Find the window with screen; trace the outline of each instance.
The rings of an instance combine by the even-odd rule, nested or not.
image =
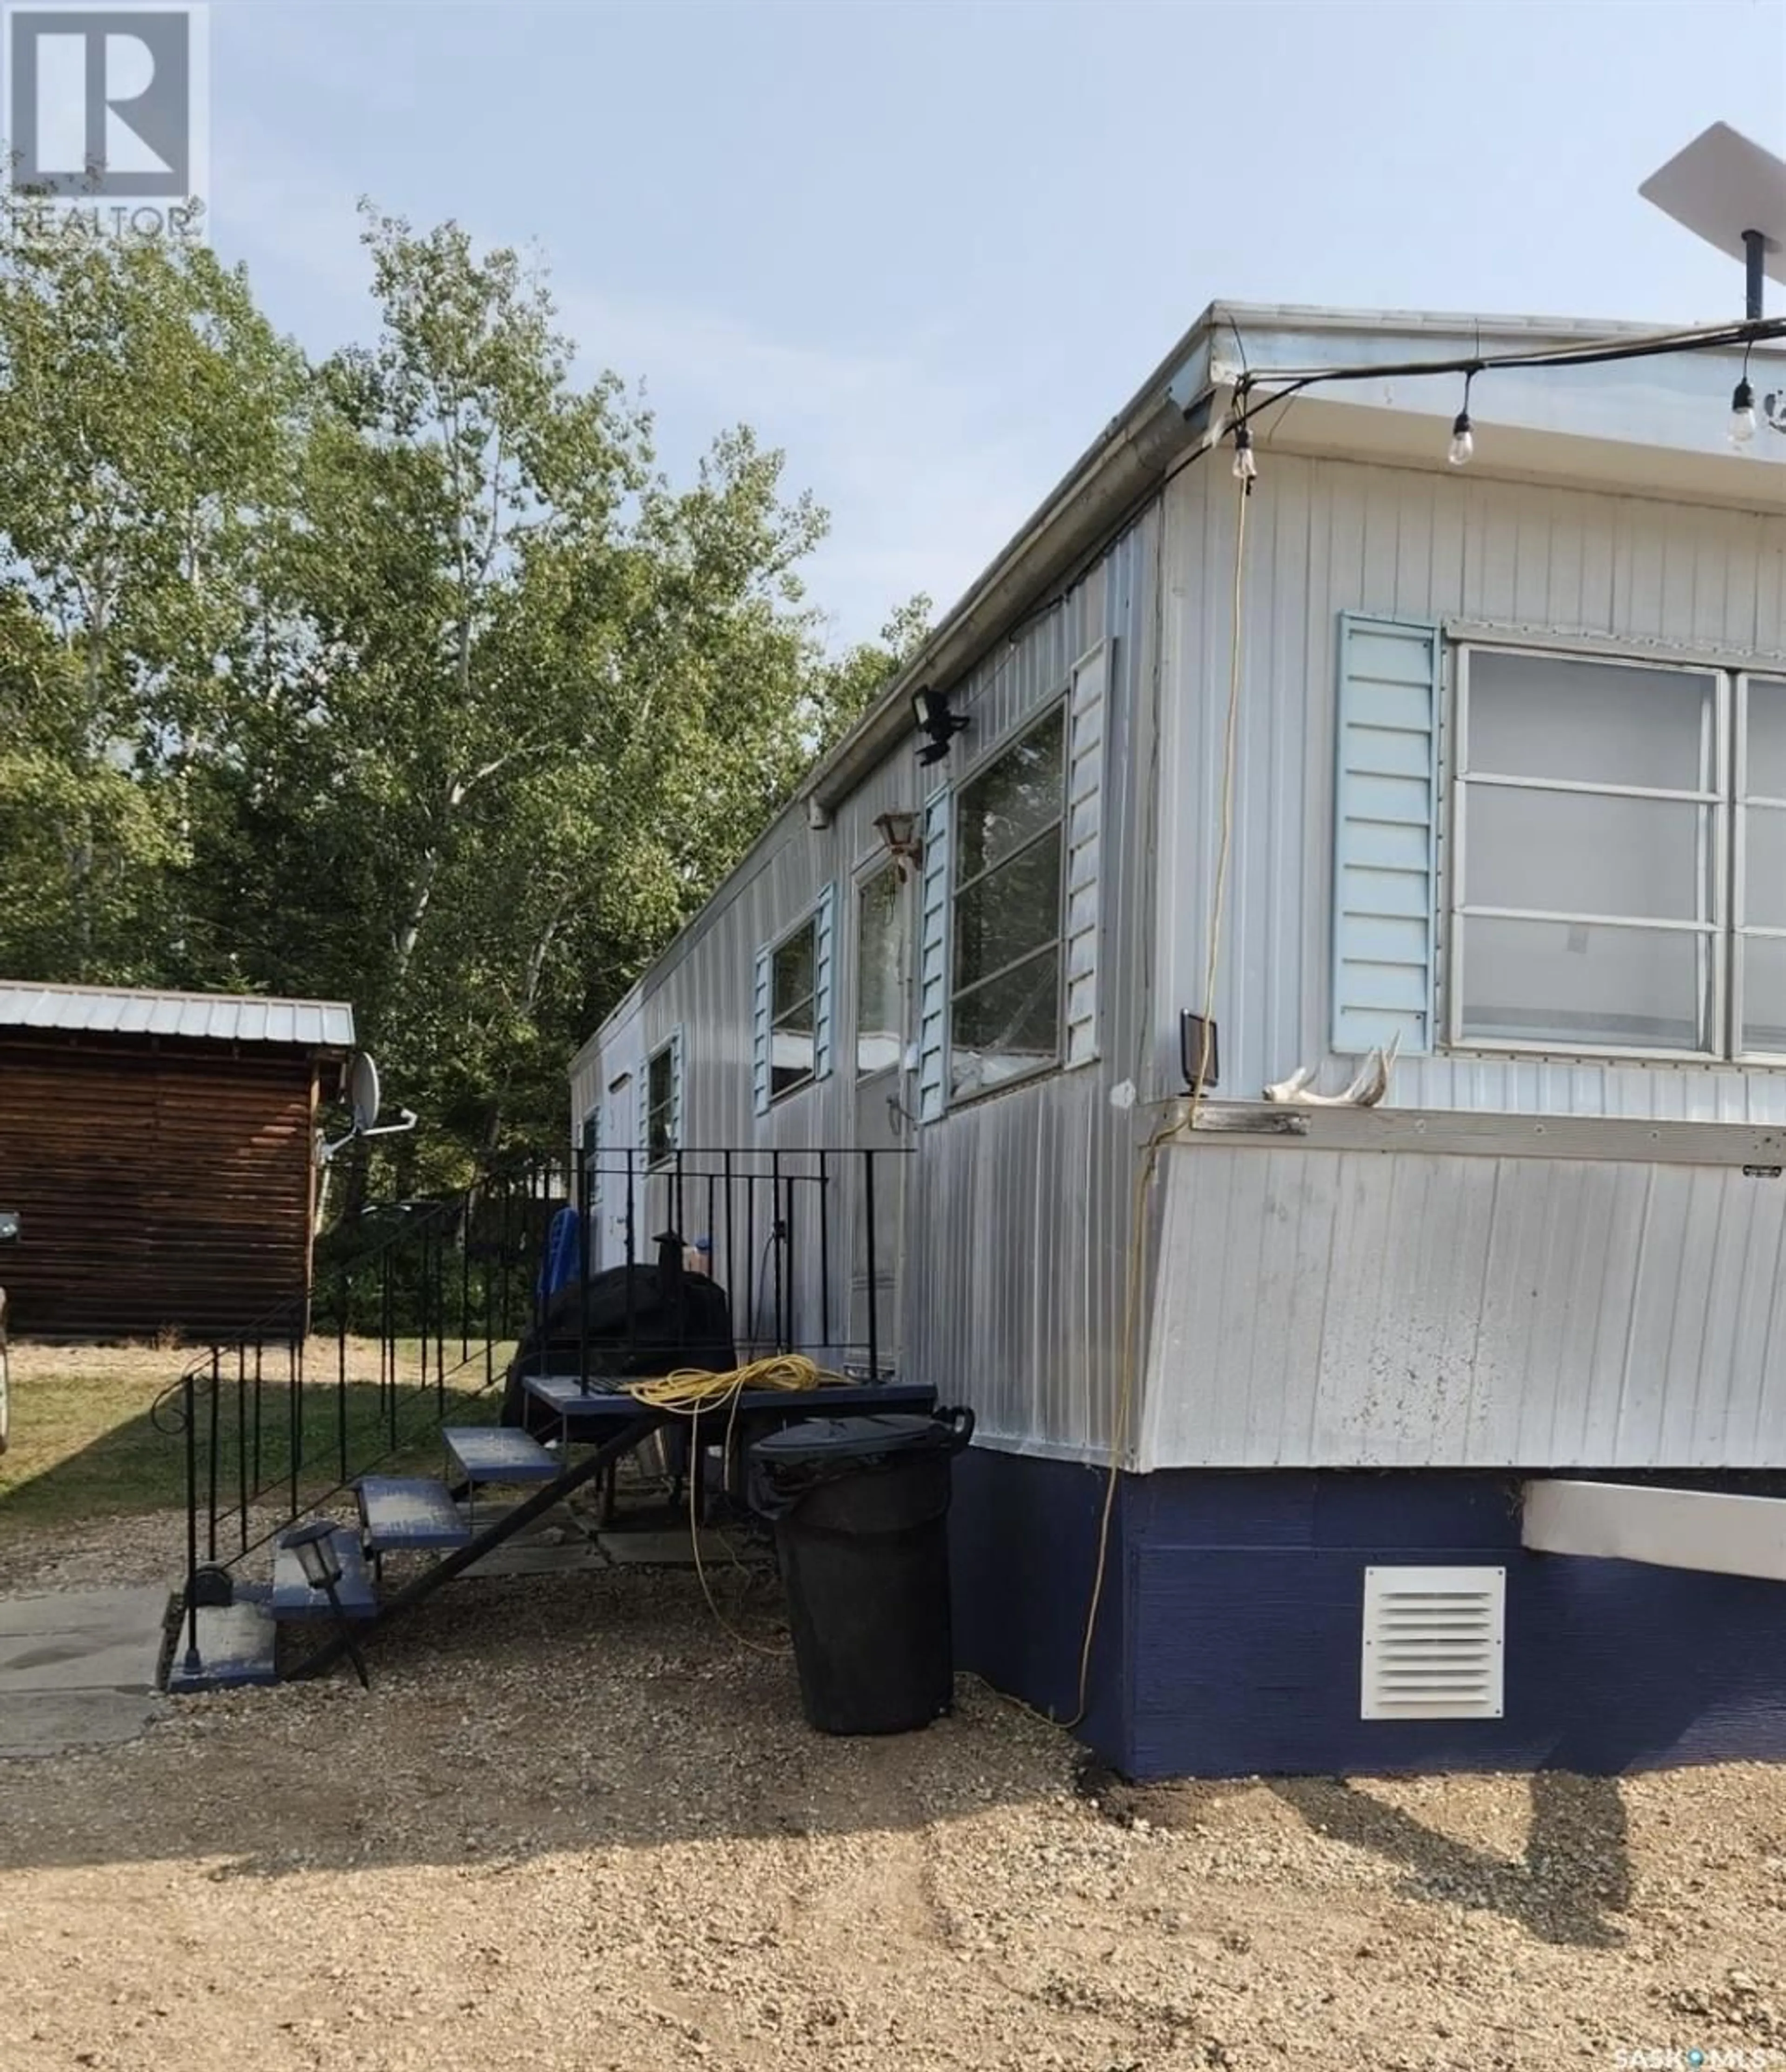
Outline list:
[[[856,1010],[856,1072],[860,1078],[895,1068],[900,1061],[903,1018],[903,981],[906,952],[903,887],[898,865],[889,863],[862,883],[857,895],[858,983]]]
[[[672,1156],[677,1149],[677,1060],[673,1040],[652,1054],[648,1063],[646,1134],[648,1162],[653,1166]]]
[[[1057,707],[963,785],[955,802],[950,1011],[950,1091],[957,1099],[991,1089],[1058,1064],[1061,1050],[1061,939],[1063,923],[1064,708]]]
[[[1786,681],[1709,669],[1510,649],[1463,648],[1452,829],[1452,1034],[1462,1042],[1718,1058],[1786,1053]]]
[[[770,1097],[776,1100],[809,1083],[815,1076],[817,1000],[817,921],[811,915],[774,948],[771,955]]]

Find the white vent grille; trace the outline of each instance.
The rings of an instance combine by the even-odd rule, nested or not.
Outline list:
[[[1499,1567],[1382,1566],[1364,1570],[1360,1716],[1365,1719],[1500,1717],[1503,1711],[1505,1568]]]

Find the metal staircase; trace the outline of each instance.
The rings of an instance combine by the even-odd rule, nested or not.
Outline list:
[[[603,1379],[604,1366],[636,1373],[607,1343],[572,1345],[568,1367],[526,1378],[529,1413],[549,1441],[497,1416],[494,1391],[524,1333],[543,1318],[548,1235],[567,1205],[584,1232],[599,1177],[587,1160],[571,1169],[537,1160],[508,1168],[450,1200],[385,1205],[358,1244],[335,1234],[311,1303],[237,1342],[205,1348],[157,1406],[155,1422],[185,1444],[187,1571],[167,1688],[180,1694],[325,1673],[369,1638],[600,1478],[611,1511],[616,1467],[665,1421]],[[623,1163],[628,1289],[636,1230],[669,1225],[693,1203],[722,1240],[714,1277],[727,1275],[736,1346],[756,1350],[808,1350],[842,1367],[852,1351],[867,1351],[866,1383],[826,1394],[825,1408],[902,1407],[929,1396],[882,1379],[871,1303],[867,1347],[828,1343],[831,1316],[848,1314],[847,1284],[833,1289],[831,1263],[849,1273],[850,1248],[833,1240],[833,1216],[873,1215],[874,1161],[903,1153],[765,1154],[759,1171],[747,1153],[726,1152],[650,1174]],[[293,1544],[306,1521],[320,1522],[335,1577],[332,1597],[310,1583]],[[420,1473],[417,1454],[438,1445],[439,1472]],[[797,1414],[785,1397],[758,1416]],[[841,1189],[838,1173],[854,1160],[858,1176]]]
[[[282,1672],[281,1628],[326,1630],[284,1675],[313,1676],[333,1666],[364,1635],[397,1617],[547,1514],[606,1468],[620,1449],[616,1442],[598,1446],[569,1460],[521,1431],[502,1427],[452,1426],[441,1429],[446,1466],[441,1478],[371,1474],[356,1484],[356,1523],[336,1523],[327,1536],[339,1574],[332,1598],[308,1582],[294,1548],[276,1540],[270,1584],[233,1582],[227,1603],[198,1601],[187,1610],[170,1667],[167,1688],[176,1694],[278,1680]],[[434,1557],[395,1591],[386,1589],[383,1564],[389,1554]],[[521,1501],[491,1507],[488,1494],[497,1490],[527,1490]]]

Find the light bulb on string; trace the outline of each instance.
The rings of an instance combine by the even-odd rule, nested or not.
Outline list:
[[[1472,422],[1469,411],[1470,388],[1474,378],[1474,368],[1466,374],[1463,405],[1454,421],[1447,451],[1447,461],[1451,467],[1466,467],[1474,457],[1475,446]]]
[[[1729,435],[1730,444],[1739,447],[1746,446],[1755,438],[1757,425],[1754,392],[1746,374],[1736,386],[1733,393]]]

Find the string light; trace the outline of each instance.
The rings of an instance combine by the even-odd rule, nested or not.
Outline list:
[[[1751,346],[1745,350],[1742,376],[1733,393],[1729,437],[1732,446],[1740,448],[1752,441],[1757,428],[1754,393],[1748,377]]]
[[[1746,447],[1755,438],[1760,413],[1749,377],[1749,355],[1755,344],[1786,340],[1786,319],[1750,317],[1742,322],[1623,338],[1589,339],[1580,343],[1482,355],[1479,349],[1471,357],[1251,369],[1245,375],[1240,393],[1260,394],[1253,412],[1270,404],[1282,404],[1311,388],[1326,384],[1460,374],[1466,377],[1465,405],[1454,422],[1446,457],[1454,466],[1467,466],[1474,454],[1474,430],[1468,409],[1469,381],[1484,369],[1534,369],[1604,365],[1739,346],[1744,349],[1743,375],[1732,396],[1729,436],[1734,446]],[[1236,478],[1249,483],[1257,474],[1242,421],[1235,429],[1233,469]],[[1771,396],[1765,405],[1770,422],[1776,422]]]
[[[1475,372],[1473,368],[1466,372],[1463,405],[1453,424],[1447,454],[1448,464],[1459,467],[1467,466],[1473,457],[1475,448],[1472,423],[1469,412],[1469,398]]]

